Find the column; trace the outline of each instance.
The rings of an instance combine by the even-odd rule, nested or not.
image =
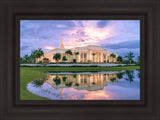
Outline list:
[[[99,62],[99,52],[97,52],[97,62]]]
[[[90,60],[90,55],[89,57],[90,53],[90,50],[88,50],[87,53],[87,60]]]
[[[90,57],[89,55],[90,59],[90,60],[94,61],[92,59],[92,51],[90,49]]]
[[[101,62],[103,62],[103,51],[101,51]]]

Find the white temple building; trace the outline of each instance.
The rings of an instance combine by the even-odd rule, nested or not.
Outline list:
[[[61,37],[61,41],[60,48],[57,48],[52,50],[48,52],[44,52],[44,56],[41,57],[40,60],[43,61],[43,58],[48,58],[50,62],[56,62],[54,58],[53,60],[53,56],[57,53],[60,53],[61,55],[61,60],[60,58],[59,62],[73,62],[75,58],[76,60],[76,62],[79,63],[104,63],[117,62],[117,60],[118,54],[116,53],[112,53],[117,57],[113,57],[111,56],[112,52],[109,52],[101,46],[94,45],[90,45],[82,47],[77,47],[68,49],[64,47],[63,42],[63,34]],[[66,52],[67,50],[71,50],[72,51],[72,55],[67,54]],[[65,61],[62,60],[63,55],[64,56],[66,56],[67,60]],[[78,52],[79,54],[77,55],[74,53]]]

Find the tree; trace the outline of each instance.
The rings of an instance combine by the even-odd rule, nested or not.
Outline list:
[[[71,55],[72,55],[72,51],[69,49],[64,53]]]
[[[35,51],[33,50],[31,53],[30,57],[29,55],[29,63],[33,63],[32,64],[36,62],[36,58],[34,54]]]
[[[62,61],[67,61],[67,60],[66,56],[63,56],[62,59]]]
[[[116,58],[116,55],[113,53],[109,55],[113,58],[115,58]],[[113,60],[112,58],[112,63],[113,61]]]
[[[23,58],[25,63],[29,63],[29,57],[26,53]]]
[[[38,59],[39,62],[39,58],[42,56],[44,56],[44,53],[42,49],[41,48],[37,48],[39,49],[33,51],[33,53],[36,59],[37,57]]]
[[[50,62],[48,58],[43,58],[43,63],[45,67],[46,65],[47,64]]]
[[[73,63],[76,63],[76,59],[73,59]]]
[[[119,60],[120,64],[123,60],[122,56],[118,56],[117,59],[118,62]]]
[[[22,64],[26,63],[26,62],[23,57],[20,57],[20,64]]]
[[[65,53],[68,55],[73,55],[71,50],[69,48]],[[69,61],[71,60],[69,59],[68,57]]]
[[[113,53],[109,55],[112,57],[115,58],[117,56]]]
[[[56,62],[57,64],[61,58],[61,54],[60,53],[56,53],[53,57],[54,60],[55,58]]]
[[[94,56],[97,54],[93,53],[92,52],[93,58],[93,63],[94,61]]]
[[[130,62],[130,65],[133,60],[134,56],[132,52],[131,52],[127,53],[128,54],[124,57]]]
[[[140,65],[140,56],[138,56],[137,61],[137,65]]]

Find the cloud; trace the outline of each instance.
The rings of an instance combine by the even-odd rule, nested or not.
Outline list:
[[[52,46],[45,46],[44,49],[51,50],[56,48]]]
[[[139,40],[136,40],[132,41],[127,41],[113,44],[109,44],[103,45],[105,49],[106,48],[116,49],[123,48],[133,49],[136,48],[140,48],[140,41]]]
[[[64,47],[67,48],[71,48],[80,46],[93,45],[99,45],[104,47],[108,49],[119,49],[123,51],[124,52],[126,52],[121,49],[125,48],[130,49],[135,49],[139,47],[140,35],[140,21],[138,20],[21,20],[20,23],[20,40],[22,45],[21,46],[21,55],[25,54],[23,53],[28,53],[33,49],[42,48],[45,52],[45,50],[49,50],[53,48],[60,48],[61,34],[63,34]]]
[[[104,22],[104,20],[100,20],[99,22],[98,20],[97,27],[101,28],[106,27],[109,23],[110,21],[109,20],[105,20]]]

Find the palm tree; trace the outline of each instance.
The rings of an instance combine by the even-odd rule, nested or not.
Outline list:
[[[130,53],[126,53],[128,54],[124,57],[127,58],[128,62],[129,60],[131,65],[131,61],[133,61],[134,56],[132,52],[128,52]]]
[[[67,60],[66,56],[63,56],[62,59],[62,61],[67,61]]]
[[[113,58],[116,58],[116,55],[113,53],[109,55]],[[113,62],[113,59],[112,60]]]
[[[43,63],[45,67],[46,65],[47,64],[50,62],[48,58],[43,58]]]
[[[77,60],[77,55],[79,55],[79,52],[75,52],[76,58],[76,62]]]
[[[44,53],[42,49],[41,48],[37,48],[39,49],[35,50],[33,54],[34,54],[35,58],[38,58],[38,62],[40,58],[40,57],[45,55],[44,54]]]
[[[73,55],[71,50],[69,48],[65,53],[68,55]],[[69,59],[69,61],[70,61],[70,60]]]
[[[93,53],[92,52],[93,58],[93,63],[94,61],[94,56],[97,54]]]
[[[118,62],[119,60],[120,64],[123,60],[122,56],[118,56],[117,59]]]
[[[55,58],[56,62],[57,64],[61,58],[61,54],[60,53],[56,53],[53,57],[54,60]]]
[[[24,58],[25,63],[29,63],[29,57],[26,53],[23,58]]]
[[[138,56],[137,59],[137,65],[140,65],[140,56]]]

